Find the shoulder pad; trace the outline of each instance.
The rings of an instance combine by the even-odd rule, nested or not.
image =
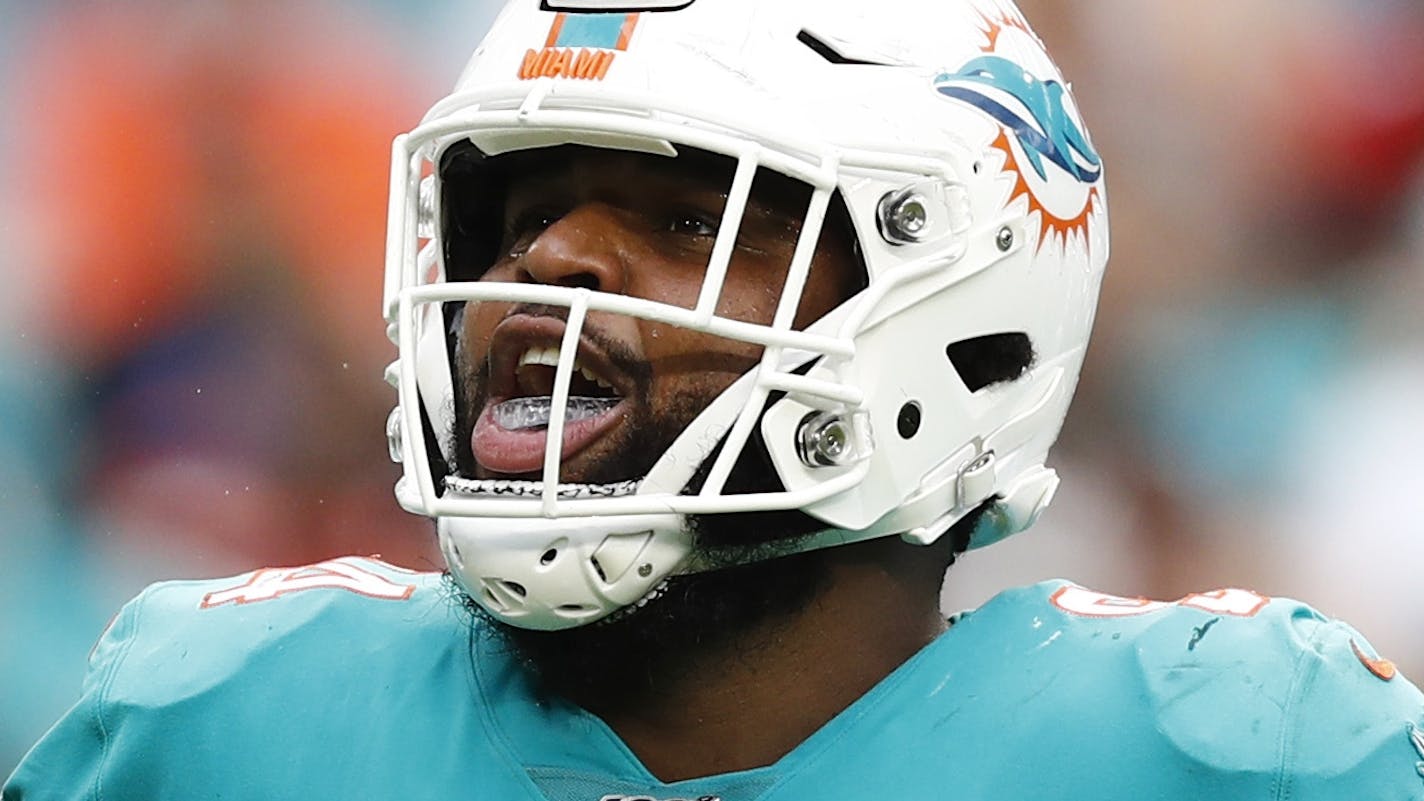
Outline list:
[[[456,622],[439,575],[415,573],[373,559],[345,557],[307,566],[263,569],[228,579],[165,582],[152,585],[127,605],[100,641],[91,660],[91,676],[108,661],[122,659],[122,670],[116,671],[108,691],[109,698],[142,706],[159,705],[216,689],[237,673],[267,667],[275,680],[310,667],[302,658],[331,658],[334,653],[360,659],[368,650],[386,650],[404,640],[428,639],[423,633],[432,628],[446,634]],[[432,641],[425,647],[440,650]],[[280,653],[280,659],[265,656]]]
[[[1157,730],[1173,749],[1205,770],[1271,788],[1275,798],[1316,799],[1355,797],[1424,798],[1424,737],[1416,728],[1424,717],[1424,697],[1351,626],[1328,618],[1301,602],[1235,589],[1190,594],[1172,603],[1111,596],[1060,582],[1047,597],[1058,621],[1089,639],[1115,641],[1122,650],[1121,691],[1140,694]]]

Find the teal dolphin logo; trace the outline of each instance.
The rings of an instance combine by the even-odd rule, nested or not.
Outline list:
[[[939,74],[934,81],[935,88],[942,95],[967,102],[985,112],[1011,130],[1039,178],[1047,179],[1043,160],[1048,160],[1084,184],[1095,183],[1101,174],[1101,160],[1082,129],[1065,108],[1066,89],[1058,80],[1041,80],[1025,71],[1021,65],[999,56],[985,55],[971,60],[956,72]],[[980,87],[992,89],[996,95],[1007,94],[1016,100],[1028,116],[1010,108]]]

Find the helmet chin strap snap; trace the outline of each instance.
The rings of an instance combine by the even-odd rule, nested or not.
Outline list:
[[[969,548],[976,548],[991,544],[1028,528],[1034,524],[1051,501],[1058,487],[1059,479],[1055,470],[1039,465],[1024,472],[1000,493],[1000,498],[994,502],[980,519],[971,535]]]

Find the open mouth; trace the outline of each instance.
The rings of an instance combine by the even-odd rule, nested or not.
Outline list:
[[[552,398],[557,367],[563,355],[559,345],[563,322],[545,318],[531,324],[516,325],[505,331],[497,330],[491,348],[490,392],[473,428],[471,444],[476,461],[483,469],[507,476],[542,471],[547,443],[548,428],[554,413]],[[565,462],[595,442],[625,418],[627,396],[632,392],[631,380],[591,343],[582,342],[576,355],[561,439],[561,459]]]
[[[520,391],[528,393],[495,404],[492,408],[495,423],[507,431],[521,431],[547,427],[552,416],[552,396],[555,372],[561,356],[559,347],[530,347],[521,354],[516,366],[516,380]],[[622,399],[611,384],[576,360],[566,410],[565,425],[594,417],[613,409]]]

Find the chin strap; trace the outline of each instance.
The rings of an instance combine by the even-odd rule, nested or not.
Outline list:
[[[540,499],[544,490],[544,481],[509,479],[471,479],[452,475],[445,477],[444,484],[447,489],[466,494],[499,497]],[[558,485],[557,493],[559,500],[571,500],[604,497],[622,497],[635,494],[641,485],[641,478],[608,484],[574,483],[562,483]]]
[[[691,553],[691,539],[679,514],[601,516],[596,518],[438,518],[437,525],[441,547],[453,577],[465,591],[496,618],[522,629],[555,630],[588,624],[645,599],[668,576],[678,573]]]
[[[1008,480],[1007,484],[996,490],[1001,477],[996,453],[1021,447],[1028,438],[1030,427],[1045,410],[1059,406],[1054,401],[1069,387],[1063,368],[1055,368],[1041,397],[1027,409],[984,438],[980,454],[959,476],[959,509],[961,513],[993,496],[998,496],[976,526],[969,543],[971,549],[988,545],[1033,526],[1054,496],[1060,481],[1055,471],[1041,464],[1032,465]]]

